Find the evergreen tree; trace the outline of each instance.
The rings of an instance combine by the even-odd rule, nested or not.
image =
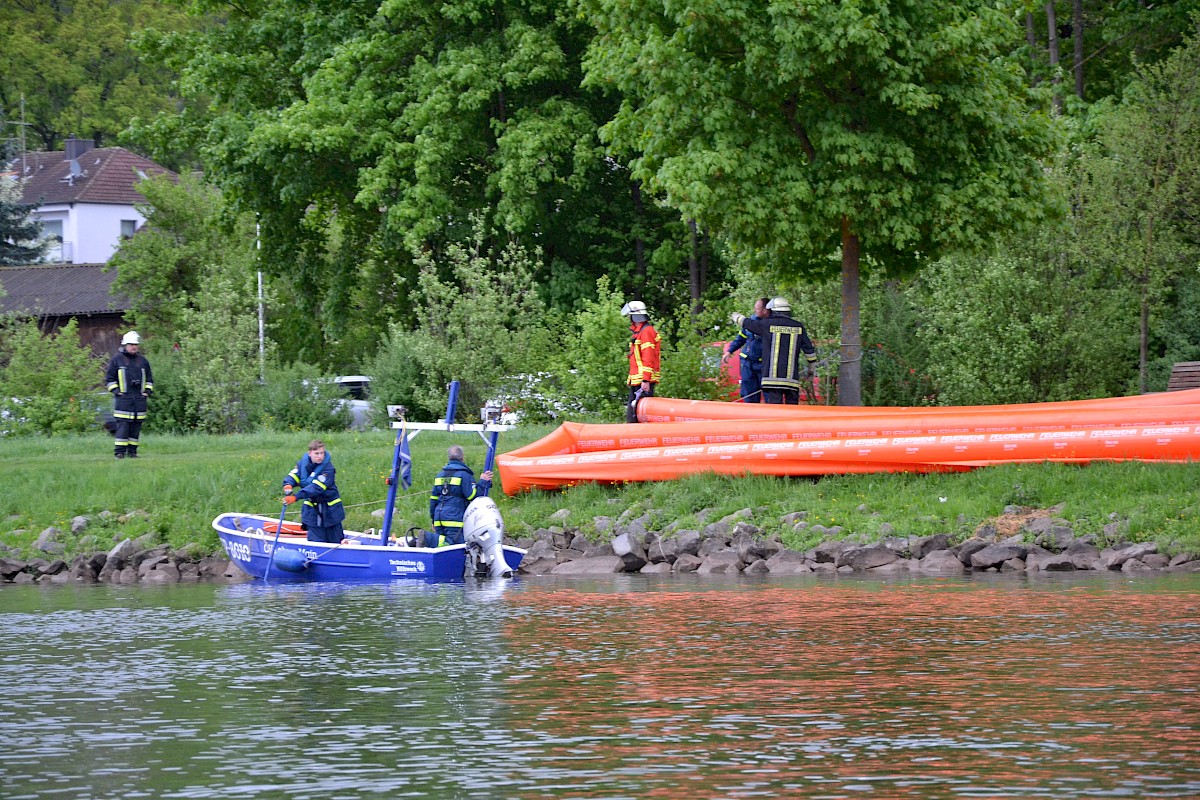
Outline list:
[[[41,232],[39,224],[31,217],[32,206],[21,204],[19,183],[6,176],[0,176],[0,265],[24,264],[38,260],[45,246],[39,242]],[[7,140],[0,140],[0,166],[9,163],[13,155],[12,147]],[[0,115],[0,127],[5,119]]]

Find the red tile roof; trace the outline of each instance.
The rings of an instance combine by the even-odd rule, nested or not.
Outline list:
[[[81,174],[72,179],[70,164],[62,152],[33,152],[25,154],[23,167],[20,159],[12,166],[26,176],[22,189],[22,203],[34,205],[61,203],[132,204],[145,202],[145,198],[133,188],[142,178],[158,174],[176,175],[148,159],[119,147],[87,149],[78,159]]]
[[[121,313],[128,308],[128,300],[122,296],[111,296],[109,289],[116,276],[116,269],[105,272],[102,265],[81,265],[43,264],[30,266],[0,268],[0,288],[5,293],[0,298],[0,314],[8,312],[41,317]]]

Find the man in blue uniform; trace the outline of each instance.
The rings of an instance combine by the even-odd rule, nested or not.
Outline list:
[[[735,352],[741,350],[739,395],[742,402],[750,403],[761,402],[761,379],[763,355],[763,340],[759,334],[741,328],[737,336],[724,349],[722,364]],[[772,313],[766,308],[769,298],[761,298],[756,301],[753,319],[758,320],[766,319]]]
[[[484,471],[476,483],[473,471],[465,464],[462,447],[455,445],[448,448],[448,463],[439,473],[434,482],[430,498],[429,510],[434,529],[433,533],[434,541],[427,541],[425,546],[434,547],[449,544],[460,544],[464,542],[463,520],[466,509],[470,502],[478,496],[485,495],[490,490],[493,474],[491,470]]]
[[[335,482],[336,470],[322,440],[314,440],[309,444],[307,453],[283,480],[284,503],[289,505],[302,500],[301,520],[307,531],[307,540],[312,541],[340,544],[344,537],[343,524],[345,513],[340,494]]]

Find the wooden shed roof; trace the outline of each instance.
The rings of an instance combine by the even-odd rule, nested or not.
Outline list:
[[[40,317],[51,316],[76,316],[123,313],[128,307],[127,297],[110,295],[109,290],[116,276],[116,270],[105,271],[100,264],[40,264],[38,265],[0,268],[0,287],[3,291],[0,301],[0,313],[13,313]]]

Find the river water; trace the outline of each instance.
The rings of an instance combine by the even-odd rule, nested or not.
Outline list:
[[[1086,576],[888,580],[804,577],[764,580],[683,578],[527,579],[504,583],[335,585],[11,586],[0,588],[0,792],[6,800],[81,798],[821,798],[1200,797],[1200,575]]]

